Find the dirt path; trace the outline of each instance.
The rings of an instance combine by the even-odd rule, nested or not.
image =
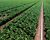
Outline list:
[[[43,32],[44,28],[43,30],[44,22],[43,11],[43,3],[42,1],[41,10],[39,18],[39,21],[38,26],[36,32],[35,40],[44,40],[46,39],[42,37],[44,37],[44,30]]]

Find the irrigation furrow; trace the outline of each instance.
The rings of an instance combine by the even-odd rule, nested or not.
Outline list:
[[[1,27],[8,23],[8,22],[13,20],[13,19],[21,14],[25,11],[30,8],[34,5],[39,2],[39,1],[33,4],[28,7],[17,14],[10,18],[5,21],[4,20],[0,26]]]

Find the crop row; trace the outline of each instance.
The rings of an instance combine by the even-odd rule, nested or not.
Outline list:
[[[34,1],[35,3],[35,0],[29,1],[31,0],[27,1],[29,0],[0,0],[0,12],[5,10],[13,8],[13,7],[25,4],[30,3]]]
[[[40,2],[38,3],[25,11],[20,15],[15,18],[10,22],[6,23],[8,24],[4,26],[6,27],[2,28],[4,29],[0,31],[0,36],[1,34],[0,39],[3,40],[33,40],[33,39],[35,35],[36,27],[38,20],[39,15],[40,13],[41,3]]]
[[[50,40],[50,0],[44,0],[44,12],[45,22],[45,26],[46,36],[46,40]]]
[[[38,2],[33,3],[35,4],[32,3],[22,6],[18,8],[16,8],[12,10],[8,10],[8,11],[3,13],[3,15],[1,12],[1,16],[2,15],[4,16],[0,17],[0,25],[5,24],[3,23],[7,22],[20,14],[31,7],[32,6],[36,4]]]
[[[32,3],[33,2],[28,2],[30,3],[19,4],[21,5],[16,5],[10,8],[5,9],[1,11],[0,12],[1,13],[5,12],[9,10],[11,10],[15,8],[17,8],[24,5]]]
[[[24,8],[28,5],[23,5],[19,7],[18,7],[5,11],[1,13],[0,14],[0,21],[1,21],[6,18],[10,18],[9,17],[14,15],[24,9],[21,8]]]

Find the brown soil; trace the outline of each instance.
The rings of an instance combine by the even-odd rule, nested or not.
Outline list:
[[[44,36],[45,36],[44,27],[43,29],[44,25],[44,19],[43,14],[44,16],[43,11],[43,1],[42,3],[41,10],[39,18],[38,26],[36,32],[35,40],[46,40]]]

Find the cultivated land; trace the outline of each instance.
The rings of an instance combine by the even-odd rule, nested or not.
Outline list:
[[[50,11],[49,13],[50,9],[50,4],[49,6],[50,2],[49,0],[42,0],[44,1],[40,0],[0,0],[0,40],[50,40]],[[44,36],[43,37],[43,35],[44,35]]]
[[[46,40],[50,40],[50,0],[44,0],[44,11],[45,23],[45,28],[46,36]]]
[[[32,1],[28,0],[27,1],[25,0],[25,1],[23,0],[22,1],[19,1],[20,0],[14,2],[14,0],[13,1],[14,4],[10,3],[7,6],[5,3],[7,3],[7,2],[11,2],[10,0],[9,1],[7,0],[7,1],[2,1],[5,5],[0,5],[3,6],[3,7],[1,7],[1,11],[0,11],[0,28],[1,30],[0,30],[0,40],[7,40],[8,39],[8,40],[33,40],[35,36],[35,32],[36,32],[36,26],[37,26],[38,18],[40,13],[41,3],[39,0],[36,1],[36,0],[32,0]],[[4,9],[3,7],[5,7]],[[15,5],[13,6],[13,5]],[[16,5],[15,4],[16,4]],[[5,5],[6,5],[6,6]],[[11,6],[12,5],[12,6]],[[36,8],[36,9],[35,9]]]

